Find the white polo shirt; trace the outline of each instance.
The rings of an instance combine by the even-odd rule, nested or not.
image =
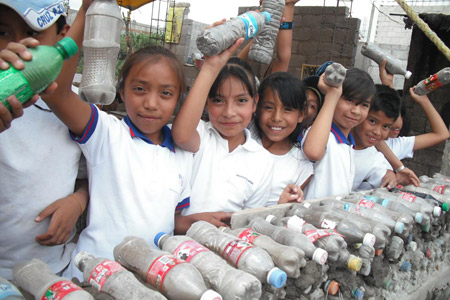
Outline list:
[[[189,197],[190,193],[189,184],[192,165],[192,153],[174,147],[170,131],[166,125],[163,129],[164,140],[161,145],[155,145],[136,128],[127,116],[122,121],[99,110],[92,104],[92,116],[82,136],[78,138],[73,137],[78,142],[86,158],[89,178],[90,197],[87,226],[81,233],[76,247],[73,253],[72,258],[80,251],[86,251],[98,257],[113,259],[113,249],[128,235],[142,237],[151,245],[156,234],[162,231],[169,233],[173,232],[175,210],[189,206]],[[69,268],[63,275],[69,278],[78,277],[81,281],[82,273],[71,263]]]
[[[248,208],[261,207],[265,205],[269,196],[273,170],[273,159],[268,151],[266,150],[253,139],[248,129],[245,129],[246,142],[229,153],[228,140],[221,137],[219,133],[210,122],[200,121],[197,130],[200,136],[201,142],[199,150],[194,156],[194,163],[191,184],[191,203],[189,208],[183,210],[182,214],[187,215],[195,213],[221,211],[233,212]]]
[[[415,136],[400,136],[402,137],[393,138],[389,138],[385,141],[386,143],[395,155],[401,160],[407,158],[412,158],[414,153],[413,148],[414,150]]]
[[[375,146],[372,146],[365,149],[359,150],[354,150],[355,164],[355,177],[353,183],[352,191],[363,190],[378,188],[381,184],[382,180],[386,173],[388,169],[385,163],[386,160],[383,154],[377,150]]]
[[[81,151],[77,144],[70,139],[67,127],[51,112],[43,101],[39,99],[36,104],[24,110],[24,115],[14,120],[10,128],[0,134],[0,226],[3,232],[0,236],[0,276],[12,281],[12,268],[16,262],[35,258],[39,258],[48,264],[54,273],[58,273],[68,265],[73,244],[53,246],[42,246],[35,241],[36,236],[47,232],[50,222],[50,217],[38,223],[34,222],[35,217],[50,204],[73,193],[81,155]]]
[[[347,138],[337,126],[333,122],[326,147],[325,154],[321,160],[313,163],[314,169],[314,174],[304,191],[306,200],[320,198],[335,195],[347,194],[351,192],[355,173],[354,152],[354,147],[355,143],[352,134]],[[305,132],[305,137],[302,141],[302,148],[307,135],[310,129]]]

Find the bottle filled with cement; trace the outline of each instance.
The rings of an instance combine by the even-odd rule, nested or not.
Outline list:
[[[432,75],[425,79],[424,79],[418,83],[417,84],[414,90],[415,93],[419,95],[425,95],[437,89],[442,86],[447,84],[450,83],[450,67],[447,67]]]

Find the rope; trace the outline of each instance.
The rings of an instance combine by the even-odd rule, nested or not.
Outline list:
[[[450,62],[450,50],[442,41],[421,18],[414,12],[410,6],[408,6],[404,0],[395,0],[403,9],[405,11],[409,18],[411,18],[423,32],[435,45],[444,55]]]

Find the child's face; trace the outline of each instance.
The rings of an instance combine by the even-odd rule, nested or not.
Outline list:
[[[230,142],[236,142],[241,145],[245,140],[244,130],[249,124],[256,109],[256,103],[257,99],[253,99],[245,86],[240,80],[233,76],[230,76],[221,83],[215,98],[208,98],[206,109],[208,113],[210,121],[216,130],[218,130],[222,137]]]
[[[259,125],[263,133],[263,138],[267,138],[270,142],[279,142],[286,141],[289,136],[295,129],[298,123],[302,121],[303,115],[299,110],[285,107],[277,94],[273,92],[271,88],[267,88],[264,92],[264,98],[259,100],[261,101],[258,106]]]
[[[366,119],[354,129],[354,136],[356,144],[356,149],[359,150],[374,146],[379,142],[386,139],[390,131],[391,127],[395,119],[387,117],[385,113],[382,111],[373,112],[373,111],[368,114]]]
[[[41,45],[53,45],[63,37],[66,31],[61,32],[61,34],[57,34],[57,25],[55,24],[49,28],[45,30],[38,32],[29,27],[21,17],[13,10],[5,6],[0,5],[0,50],[5,49],[8,43],[13,42],[18,42],[23,39],[30,37],[37,39]]]
[[[317,116],[319,107],[319,100],[316,94],[312,91],[308,89],[306,89],[306,93],[307,103],[306,101],[307,107],[307,115],[305,118],[304,122],[307,126],[311,125],[316,116]]]
[[[396,138],[398,137],[401,130],[403,126],[403,120],[401,116],[399,116],[392,126],[389,133],[388,137],[391,138]]]
[[[130,70],[124,84],[124,90],[119,92],[124,102],[128,116],[136,127],[155,144],[160,144],[164,140],[161,131],[162,127],[168,123],[173,114],[178,101],[180,89],[180,85],[177,74],[164,57],[155,62],[151,63],[143,61],[133,66]]]
[[[346,136],[350,133],[350,130],[360,124],[367,116],[369,111],[370,105],[370,98],[362,102],[355,100],[349,100],[341,97],[338,102],[334,113],[333,120],[338,127]]]

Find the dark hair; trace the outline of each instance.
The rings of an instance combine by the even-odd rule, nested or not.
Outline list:
[[[61,15],[57,20],[55,23],[56,23],[57,29],[57,34],[59,34],[67,23],[66,17]]]
[[[325,97],[319,89],[318,87],[318,83],[320,79],[320,76],[315,75],[311,75],[303,79],[303,84],[304,83],[307,90],[311,90],[317,97],[319,102],[318,105],[318,111],[320,111],[320,109],[323,103],[324,97]]]
[[[401,104],[401,99],[397,92],[393,89],[386,85],[376,84],[376,92],[373,98],[371,105],[370,110],[375,112],[380,111],[384,112],[388,118],[392,118],[395,121],[400,114]]]
[[[266,90],[271,89],[272,93],[277,95],[284,106],[297,110],[301,112],[305,110],[306,96],[306,91],[305,84],[296,76],[291,73],[285,72],[277,72],[271,74],[262,81],[258,89],[259,99],[256,115],[254,119],[255,125],[260,135],[263,133],[259,125],[259,114]],[[291,143],[295,145],[299,134],[301,130],[301,123],[298,123],[294,131],[290,134],[288,138]]]
[[[169,50],[161,46],[156,46],[152,45],[140,49],[129,56],[123,65],[118,78],[118,91],[122,91],[124,88],[125,82],[128,75],[133,66],[144,61],[148,64],[154,63],[162,58],[166,58],[168,64],[170,65],[177,75],[179,82],[180,82],[179,99],[180,100],[186,88],[184,72],[181,64],[175,55]]]
[[[212,98],[217,96],[218,91],[223,81],[224,81],[230,77],[233,76],[240,80],[245,86],[249,93],[251,97],[255,97],[257,92],[256,89],[256,84],[255,75],[250,65],[245,61],[237,57],[231,57],[228,61],[224,67],[222,68],[211,87],[207,97]]]
[[[375,85],[372,78],[368,73],[357,68],[351,68],[347,70],[345,79],[343,83],[343,90],[342,95],[345,99],[354,101],[358,104],[371,98],[372,98],[376,91]]]

